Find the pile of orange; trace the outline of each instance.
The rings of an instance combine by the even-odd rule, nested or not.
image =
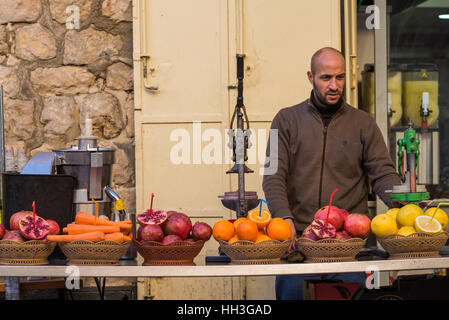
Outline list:
[[[221,220],[215,223],[212,232],[212,234],[215,240],[220,241],[218,240],[226,241],[230,244],[238,240],[245,240],[257,243],[267,240],[273,240],[284,241],[292,237],[292,232],[289,224],[283,218],[271,218],[271,214],[265,210],[254,209],[248,213],[248,216],[239,218],[233,222],[226,220]]]

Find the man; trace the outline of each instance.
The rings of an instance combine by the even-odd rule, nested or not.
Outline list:
[[[271,129],[277,129],[278,138],[278,167],[276,173],[263,176],[263,188],[272,216],[285,218],[292,228],[293,236],[300,235],[312,221],[317,210],[322,207],[329,204],[330,197],[335,189],[339,190],[333,198],[333,205],[345,209],[349,212],[367,214],[368,186],[369,181],[373,190],[387,206],[392,207],[391,200],[386,190],[391,190],[393,186],[401,183],[380,131],[374,120],[368,113],[354,108],[344,102],[343,97],[345,82],[345,61],[343,56],[338,50],[326,47],[316,51],[311,60],[311,70],[306,74],[313,87],[310,98],[300,104],[280,110],[272,121]],[[277,276],[276,281],[276,291],[277,299],[302,299],[302,280],[307,277],[291,276]],[[346,274],[341,280],[362,282],[361,274]],[[268,147],[266,159],[270,159],[270,151]]]

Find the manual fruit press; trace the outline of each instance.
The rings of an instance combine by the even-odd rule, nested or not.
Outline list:
[[[237,75],[238,83],[237,88],[238,92],[237,97],[237,103],[231,120],[230,129],[228,130],[229,142],[228,147],[233,150],[233,158],[234,166],[225,173],[230,174],[238,174],[238,191],[234,192],[225,192],[225,196],[220,196],[223,205],[227,208],[236,212],[236,217],[238,218],[247,216],[249,210],[256,208],[260,201],[256,192],[250,191],[245,191],[245,174],[255,172],[247,167],[245,163],[248,159],[247,153],[247,149],[251,147],[249,139],[251,132],[249,129],[249,121],[246,113],[246,109],[243,100],[244,59],[244,54],[237,54]],[[235,120],[237,124],[235,131],[232,127]]]
[[[418,163],[419,151],[419,144],[420,142],[415,130],[413,128],[413,124],[411,120],[409,120],[407,131],[405,130],[403,139],[399,139],[397,142],[398,146],[398,164],[397,168],[403,184],[396,186],[394,186],[391,195],[391,200],[403,203],[409,203],[419,205],[420,201],[425,201],[429,199],[429,194],[426,190],[424,185],[417,185],[416,172]]]

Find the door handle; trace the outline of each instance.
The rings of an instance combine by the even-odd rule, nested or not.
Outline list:
[[[151,91],[158,91],[160,87],[153,85],[152,86],[149,82],[148,66],[149,62],[150,56],[141,56],[142,63],[143,69],[143,83],[145,88]]]

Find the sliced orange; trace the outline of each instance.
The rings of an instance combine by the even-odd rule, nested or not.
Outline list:
[[[271,219],[271,215],[267,210],[261,209],[263,210],[257,209],[252,209],[248,214],[247,218],[252,221],[255,222],[260,230],[265,228],[269,223]]]

